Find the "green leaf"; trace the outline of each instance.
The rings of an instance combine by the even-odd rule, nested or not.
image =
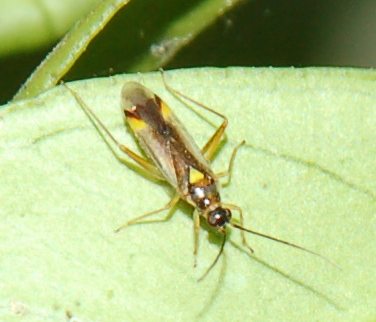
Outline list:
[[[201,0],[184,4],[174,1],[163,1],[157,4],[153,1],[133,1],[128,6],[129,0],[106,0],[98,3],[86,16],[82,17],[46,57],[16,94],[14,99],[24,99],[33,97],[54,86],[66,75],[75,64],[79,61],[72,73],[68,74],[68,78],[82,78],[82,75],[91,75],[95,72],[109,74],[110,69],[120,71],[150,71],[166,65],[177,53],[217,19],[240,4],[243,0],[235,0],[227,2],[220,0]],[[106,26],[117,12],[121,14],[110,25]],[[105,26],[107,27],[104,33],[94,41],[98,33],[101,33]],[[54,19],[46,12],[45,16],[48,21]],[[86,51],[90,53],[80,60],[80,56]],[[159,14],[150,15],[151,10]],[[43,28],[48,30],[53,27]]]
[[[0,57],[23,52],[29,52],[38,48],[46,46],[57,40],[80,18],[99,2],[99,0],[83,0],[77,1],[71,0],[59,1],[38,1],[20,0],[16,1],[8,0],[2,0],[0,4],[0,39],[1,43],[0,50]]]
[[[223,257],[204,281],[196,282],[217,255],[220,243],[211,231],[202,228],[197,269],[193,267],[193,241],[191,209],[181,204],[170,222],[133,226],[117,234],[112,231],[130,218],[160,207],[169,200],[172,191],[163,185],[150,181],[119,163],[65,87],[57,87],[36,98],[11,104],[1,109],[0,120],[0,216],[1,288],[0,320],[19,321],[22,315],[28,321],[63,321],[65,313],[84,321],[281,321],[370,321],[376,318],[375,242],[376,188],[376,110],[375,71],[349,69],[272,69],[230,68],[185,70],[165,73],[169,85],[228,116],[229,124],[226,141],[212,166],[218,172],[226,167],[232,148],[244,138],[248,144],[240,150],[234,165],[233,179],[230,185],[222,190],[222,200],[243,207],[247,227],[291,241],[318,252],[337,264],[339,269],[318,258],[292,248],[253,236],[248,237],[256,255],[250,256],[241,246],[239,231],[232,230]],[[95,112],[121,142],[136,148],[133,138],[124,129],[119,107],[121,86],[127,79],[142,82],[166,100],[201,146],[210,136],[215,127],[185,107],[165,90],[159,74],[136,74],[84,81],[69,84]],[[221,122],[211,115],[203,113],[214,124]]]
[[[168,16],[156,21],[154,28],[160,29],[160,32],[152,32],[147,24],[143,24],[146,34],[156,34],[152,39],[153,42],[149,48],[143,48],[144,52],[138,55],[133,55],[132,60],[135,60],[130,66],[130,70],[136,72],[154,70],[164,66],[171,61],[178,52],[190,43],[207,28],[211,25],[218,19],[245,1],[240,0],[226,1],[218,0],[206,0],[197,2],[195,5],[191,5],[181,12],[178,11],[182,7],[181,3],[173,1],[164,8],[162,6],[161,11],[177,11],[175,15],[167,20]],[[134,42],[134,52],[138,51],[137,46],[145,47],[141,44]],[[142,20],[142,14],[140,11],[141,18]]]
[[[130,0],[107,0],[102,2],[85,17],[80,20],[65,36],[45,59],[36,69],[17,93],[14,99],[24,99],[33,97],[50,88],[56,85],[61,78],[67,73],[92,40],[103,28],[106,24],[116,13],[122,7],[127,4]]]

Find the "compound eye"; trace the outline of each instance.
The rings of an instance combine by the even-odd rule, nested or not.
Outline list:
[[[208,218],[208,222],[211,226],[218,227],[222,227],[229,221],[231,217],[231,213],[229,209],[226,209],[219,207],[209,213]]]

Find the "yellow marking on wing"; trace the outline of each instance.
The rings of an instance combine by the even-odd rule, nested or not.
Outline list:
[[[165,119],[169,117],[171,113],[171,110],[170,109],[165,102],[161,101],[161,112],[164,119],[165,117]]]
[[[143,129],[148,126],[147,125],[145,121],[132,117],[127,117],[127,121],[130,126],[132,129],[135,132]]]
[[[198,170],[194,168],[191,167],[190,169],[189,176],[189,182],[190,184],[194,184],[200,181],[204,178],[204,174]]]

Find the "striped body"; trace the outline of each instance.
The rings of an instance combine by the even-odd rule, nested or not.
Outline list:
[[[210,168],[210,165],[184,127],[175,116],[168,106],[156,95],[146,88],[139,84],[134,82],[129,82],[124,85],[122,93],[122,106],[125,117],[128,124],[133,131],[140,144],[143,149],[153,162],[163,176],[179,193],[182,198],[197,208],[202,211],[208,210],[216,205],[220,202],[220,197],[218,191],[218,184],[214,174]]]

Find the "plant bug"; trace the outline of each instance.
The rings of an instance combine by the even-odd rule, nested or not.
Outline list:
[[[196,266],[199,240],[200,221],[202,217],[209,226],[218,231],[223,237],[219,251],[212,263],[199,280],[203,279],[217,263],[225,247],[228,225],[240,230],[243,245],[253,254],[253,250],[248,244],[245,234],[246,232],[290,246],[320,257],[328,261],[328,259],[313,251],[293,243],[244,227],[244,219],[242,209],[235,205],[222,202],[219,191],[219,177],[227,177],[230,183],[233,163],[238,150],[245,142],[244,140],[233,149],[227,171],[216,174],[212,171],[210,164],[223,137],[228,123],[226,116],[172,88],[166,82],[162,71],[162,77],[165,87],[173,94],[189,101],[221,118],[222,122],[201,150],[196,144],[183,125],[177,118],[167,104],[157,95],[142,85],[136,82],[128,82],[124,84],[121,94],[121,105],[123,116],[128,126],[133,132],[141,147],[147,156],[147,159],[131,150],[116,139],[102,122],[77,94],[70,87],[65,84],[87,116],[96,124],[97,130],[101,129],[117,147],[153,178],[167,182],[176,190],[173,197],[164,207],[147,213],[133,219],[118,228],[116,232],[128,226],[140,223],[147,222],[146,218],[161,212],[173,209],[180,199],[194,207],[193,215],[194,229],[194,266]],[[235,209],[239,214],[239,224],[232,219],[232,213]],[[168,213],[166,217],[157,221],[166,221],[172,216]]]

